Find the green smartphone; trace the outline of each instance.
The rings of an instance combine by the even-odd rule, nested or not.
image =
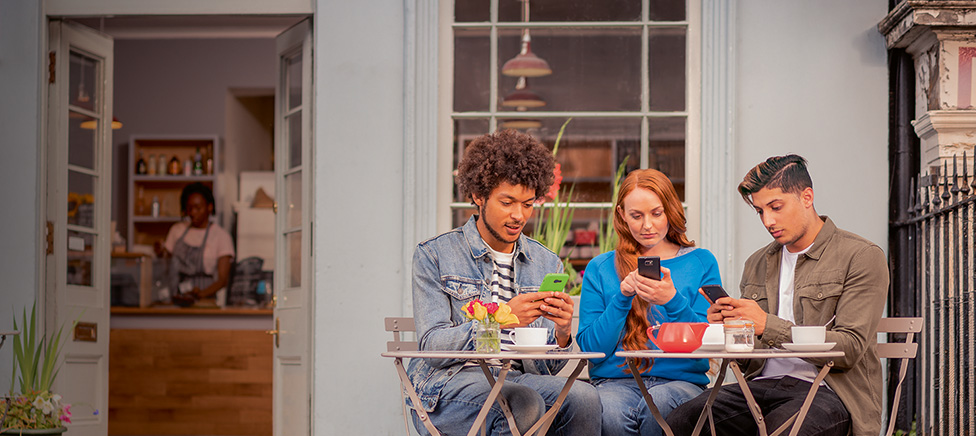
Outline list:
[[[565,273],[550,273],[545,276],[541,285],[540,286],[538,291],[543,292],[565,292],[566,285],[570,276]]]

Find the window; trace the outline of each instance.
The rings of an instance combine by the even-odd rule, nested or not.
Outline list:
[[[697,29],[695,5],[682,0],[530,0],[526,15],[523,0],[455,0],[451,36],[453,40],[452,143],[455,169],[467,143],[484,133],[513,125],[552,146],[563,123],[569,120],[556,157],[564,177],[561,192],[573,191],[571,202],[576,208],[573,229],[594,230],[610,205],[614,172],[626,158],[626,171],[641,168],[656,168],[668,174],[682,199],[694,194],[686,191],[685,170],[689,147],[689,132],[696,128],[698,103],[690,98],[689,88],[697,85],[697,74],[688,74],[699,49],[688,41]],[[533,53],[549,63],[551,74],[523,79],[502,74],[503,65],[522,49],[523,29],[528,29]],[[533,91],[546,105],[539,107],[507,107],[504,100],[517,89]],[[461,225],[474,211],[454,188],[451,207],[453,226]],[[574,249],[573,257],[589,258],[596,252]]]

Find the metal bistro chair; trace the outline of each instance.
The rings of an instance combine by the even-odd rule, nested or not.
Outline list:
[[[917,354],[918,344],[913,342],[914,334],[921,331],[923,324],[923,319],[919,317],[890,317],[881,319],[878,326],[878,333],[899,333],[906,334],[905,342],[879,343],[877,349],[880,358],[895,359],[901,359],[898,381],[893,397],[886,436],[891,436],[893,433],[902,384],[907,373],[908,360],[915,358]]]
[[[386,331],[393,332],[394,340],[387,342],[387,352],[404,351],[416,351],[420,348],[418,342],[404,340],[401,334],[405,332],[416,332],[415,323],[413,317],[387,317],[384,321]],[[396,357],[394,363],[401,382],[400,391],[402,396],[405,392],[409,396],[414,406],[413,408],[431,435],[440,436],[440,432],[432,424],[426,411],[420,406],[421,402],[405,369],[402,358]],[[409,435],[408,413],[404,401],[404,422]]]

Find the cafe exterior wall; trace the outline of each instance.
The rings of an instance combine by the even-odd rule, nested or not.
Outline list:
[[[887,196],[888,182],[887,131],[888,101],[886,52],[883,39],[875,29],[876,24],[887,12],[887,0],[857,1],[832,0],[815,2],[793,1],[738,1],[736,30],[738,42],[734,48],[736,68],[735,111],[735,184],[753,166],[769,156],[796,153],[808,158],[816,195],[815,202],[818,213],[830,216],[839,227],[860,234],[887,250]],[[732,206],[736,220],[733,280],[729,280],[728,287],[737,289],[742,266],[751,253],[771,241],[754,211],[741,201],[731,185],[728,193],[736,197]]]

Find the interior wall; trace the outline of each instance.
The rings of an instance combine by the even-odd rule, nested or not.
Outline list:
[[[231,202],[237,202],[239,195],[239,178],[232,175],[239,175],[241,171],[273,171],[274,97],[274,88],[262,90],[246,90],[230,89],[226,96],[226,128],[225,132],[226,150],[233,146],[233,152],[225,153],[224,170],[228,176],[221,180],[222,186]],[[267,192],[273,197],[275,192]]]
[[[815,206],[818,213],[830,216],[838,227],[859,234],[887,250],[887,196],[888,182],[887,133],[888,102],[886,49],[876,26],[887,12],[888,1],[882,0],[857,1],[831,0],[812,2],[797,0],[738,0],[737,5],[737,39],[734,49],[736,56],[735,171],[737,183],[752,167],[770,156],[796,153],[808,159],[815,192]],[[772,241],[753,210],[740,200],[732,185],[728,194],[735,197],[735,267],[728,288],[737,290],[743,264],[751,253]]]
[[[237,199],[237,192],[226,190],[237,186],[237,174],[226,171],[232,162],[238,169],[249,169],[233,161],[238,145],[225,138],[227,114],[227,95],[230,89],[273,89],[275,77],[275,47],[273,39],[177,39],[157,40],[124,39],[115,41],[115,116],[123,123],[123,127],[113,132],[114,154],[113,220],[117,221],[122,235],[126,234],[128,171],[128,145],[131,135],[218,135],[222,141],[218,165],[222,170],[218,177],[217,207],[221,225],[230,229],[232,224],[231,202]],[[265,160],[270,164],[271,156],[269,152]],[[261,160],[256,155],[247,159]]]
[[[38,250],[44,220],[41,215],[41,157],[42,131],[40,127],[43,96],[40,80],[46,76],[41,67],[41,55],[44,51],[46,28],[41,29],[42,17],[40,2],[0,1],[0,78],[0,95],[3,99],[0,109],[0,205],[0,240],[0,277],[4,278],[0,291],[0,331],[12,330],[13,324],[9,314],[21,314],[24,308],[28,309],[41,292],[38,288],[39,261],[43,260]],[[12,366],[12,338],[8,336],[7,342],[0,350],[0,392],[9,392]]]

